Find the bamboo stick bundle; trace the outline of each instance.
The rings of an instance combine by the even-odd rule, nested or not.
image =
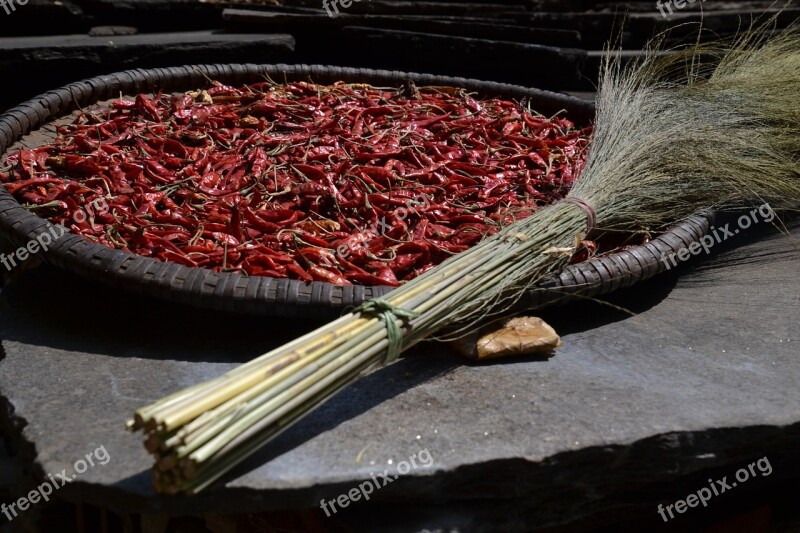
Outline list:
[[[726,46],[694,47],[665,58],[654,49],[645,60],[626,66],[608,56],[601,78],[594,136],[585,168],[566,200],[544,208],[389,293],[384,299],[372,300],[335,321],[206,383],[199,384],[138,410],[127,426],[146,432],[145,446],[156,458],[153,477],[158,491],[195,493],[204,489],[292,424],[368,370],[394,361],[404,349],[456,325],[464,329],[487,315],[507,309],[522,292],[566,265],[588,231],[650,231],[682,219],[703,207],[736,208],[768,201],[774,209],[794,207],[800,199],[800,36],[796,28],[770,40],[764,31],[751,32]],[[700,59],[709,55],[718,56],[712,67]]]

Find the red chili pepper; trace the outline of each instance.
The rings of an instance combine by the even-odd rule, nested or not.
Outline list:
[[[142,94],[137,95],[134,107],[150,118],[155,121],[160,121],[161,119],[157,108],[154,102],[146,96]]]
[[[399,272],[414,267],[419,261],[423,259],[423,254],[419,253],[412,254],[407,254],[399,255],[390,263],[391,267],[395,272]]]
[[[293,263],[285,265],[285,270],[289,273],[294,275],[295,279],[301,279],[299,280],[310,282],[315,280],[309,273],[304,270],[298,265]]]
[[[385,284],[391,286],[399,286],[399,283],[393,271],[389,267],[385,267],[378,270],[377,277]]]
[[[47,167],[63,170],[85,176],[93,175],[103,170],[92,157],[84,157],[73,155],[66,155],[64,156],[48,157],[46,160]]]
[[[352,283],[348,281],[345,277],[341,275],[316,265],[312,265],[309,269],[310,274],[315,280],[327,282],[339,285],[351,285]]]
[[[60,183],[61,180],[57,178],[47,177],[38,177],[22,181],[6,183],[4,186],[7,192],[13,195],[18,191],[29,187],[36,184],[38,186],[53,183]]]
[[[319,238],[315,236],[310,233],[301,230],[298,237],[303,241],[312,245],[321,247],[325,247],[329,244],[323,239]]]
[[[296,170],[303,174],[306,178],[311,179],[317,181],[324,181],[326,178],[326,173],[318,167],[306,164],[295,164],[291,166]]]
[[[282,228],[279,224],[267,221],[263,219],[247,207],[242,208],[244,216],[247,222],[253,226],[258,230],[265,233],[277,233]]]

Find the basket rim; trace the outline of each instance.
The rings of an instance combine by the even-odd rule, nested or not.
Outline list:
[[[264,74],[277,81],[313,81],[318,84],[345,81],[373,84],[401,84],[409,79],[419,86],[443,85],[464,88],[481,94],[531,100],[540,112],[554,113],[565,108],[572,121],[589,123],[594,115],[594,104],[568,95],[523,86],[464,78],[397,71],[317,65],[261,64],[235,64],[189,65],[177,67],[128,70],[81,80],[42,94],[0,114],[0,155],[26,135],[83,107],[116,97],[165,90],[184,91],[206,86],[209,78],[228,84],[263,82]],[[267,316],[274,315],[327,318],[368,299],[382,296],[393,288],[384,286],[340,286],[325,282],[312,282],[248,275],[236,272],[217,272],[204,268],[183,266],[111,248],[71,233],[66,233],[36,255],[46,262],[76,274],[133,292],[199,307]],[[703,212],[688,218],[647,244],[570,266],[537,288],[529,290],[524,298],[526,307],[537,307],[576,293],[593,296],[646,279],[664,270],[660,258],[687,245],[707,232],[713,218],[713,212]],[[14,245],[23,246],[55,228],[53,224],[24,208],[0,186],[0,229]]]

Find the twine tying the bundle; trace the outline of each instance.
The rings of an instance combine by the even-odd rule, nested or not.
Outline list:
[[[411,310],[400,308],[395,306],[387,300],[377,298],[369,300],[363,303],[357,310],[363,317],[380,317],[384,322],[387,332],[387,337],[388,345],[385,356],[383,360],[383,365],[388,364],[396,360],[402,351],[403,333],[400,327],[397,323],[397,318],[404,323],[411,319],[418,317],[419,313]]]
[[[592,203],[580,198],[567,196],[560,202],[572,204],[578,207],[586,214],[587,221],[586,237],[596,228],[596,210]]]

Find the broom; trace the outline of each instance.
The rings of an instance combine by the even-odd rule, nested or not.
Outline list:
[[[179,392],[137,411],[127,427],[146,432],[145,446],[155,456],[154,479],[157,491],[195,493],[204,489],[310,411],[368,370],[395,360],[401,351],[456,324],[463,327],[509,307],[525,290],[566,265],[588,231],[649,231],[682,219],[702,208],[738,208],[767,201],[775,209],[792,207],[800,197],[800,33],[794,29],[768,41],[764,31],[751,32],[726,46],[702,47],[698,45],[665,58],[653,48],[643,60],[624,66],[619,59],[606,58],[601,76],[594,136],[585,169],[566,199],[512,225],[388,294],[384,299],[372,300],[337,320],[268,353],[220,377]],[[707,67],[700,59],[708,54],[719,57],[715,67]]]

